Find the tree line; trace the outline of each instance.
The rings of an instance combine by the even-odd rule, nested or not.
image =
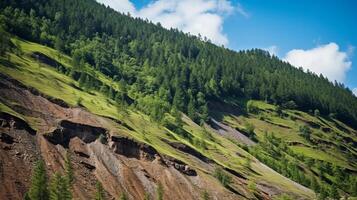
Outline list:
[[[350,90],[341,83],[332,83],[322,76],[296,68],[263,50],[255,49],[237,52],[217,46],[202,38],[183,33],[176,29],[167,30],[156,24],[144,19],[133,18],[128,15],[119,13],[92,0],[25,0],[17,1],[5,0],[0,2],[1,13],[0,20],[1,27],[7,31],[22,38],[50,46],[73,57],[73,64],[76,71],[80,72],[88,67],[101,72],[114,80],[125,82],[127,86],[127,95],[137,100],[136,104],[145,111],[151,116],[160,120],[160,116],[174,107],[187,114],[197,122],[204,120],[208,105],[211,100],[222,100],[238,98],[258,99],[281,105],[291,101],[295,103],[298,109],[305,110],[318,110],[323,115],[333,114],[339,119],[355,127],[357,123],[357,101]]]

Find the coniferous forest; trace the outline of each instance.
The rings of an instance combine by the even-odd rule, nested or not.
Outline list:
[[[205,118],[209,101],[218,99],[222,100],[242,98],[263,100],[274,104],[283,105],[291,101],[301,110],[313,112],[317,111],[323,115],[333,115],[342,121],[356,128],[357,120],[357,101],[350,90],[341,83],[331,83],[325,77],[298,69],[260,49],[255,49],[237,52],[214,45],[205,38],[187,35],[175,29],[167,30],[146,20],[131,18],[129,14],[120,14],[111,9],[109,13],[105,6],[99,6],[95,1],[79,0],[75,1],[57,0],[22,0],[18,1],[4,0],[0,4],[2,14],[0,19],[1,27],[11,33],[23,38],[53,47],[60,51],[73,56],[76,69],[70,72],[65,72],[78,79],[89,88],[101,89],[107,92],[109,97],[119,100],[127,100],[134,94],[136,99],[140,99],[136,103],[156,120],[173,106],[198,121]],[[88,66],[109,76],[115,81],[119,81],[124,89],[119,92],[100,83],[93,82],[90,71],[83,70],[84,66]]]

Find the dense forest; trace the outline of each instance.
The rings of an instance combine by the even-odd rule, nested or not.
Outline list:
[[[127,15],[118,13],[92,0],[23,0],[17,1],[5,0],[0,3],[1,14],[0,23],[2,29],[25,39],[45,44],[72,56],[76,67],[72,72],[65,72],[82,79],[82,83],[89,84],[88,88],[97,87],[107,91],[109,96],[115,99],[136,99],[136,104],[154,118],[159,120],[163,113],[169,111],[172,106],[186,113],[196,121],[205,120],[207,109],[207,105],[210,100],[221,100],[243,98],[264,100],[271,103],[282,105],[293,102],[299,109],[312,112],[318,112],[324,115],[332,115],[345,122],[356,127],[357,121],[357,100],[349,89],[342,84],[329,82],[326,78],[294,67],[263,50],[256,49],[237,52],[215,45],[205,38],[198,37],[185,34],[175,29],[167,30],[144,19],[135,19]],[[117,90],[93,83],[88,67],[99,70],[116,81],[121,82],[122,88]]]

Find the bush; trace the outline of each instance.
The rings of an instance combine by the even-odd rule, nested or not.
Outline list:
[[[232,180],[231,176],[230,176],[225,172],[224,171],[222,168],[218,167],[217,167],[214,172],[214,177],[216,177],[221,183],[224,187],[228,187],[232,182]]]
[[[289,101],[287,102],[282,104],[282,107],[285,109],[296,109],[297,107],[296,103],[293,101]]]
[[[314,110],[314,114],[316,117],[320,116],[320,111],[317,109]]]
[[[250,180],[248,183],[248,188],[251,192],[255,193],[253,192],[256,192],[257,188],[256,189],[256,185],[254,181]]]
[[[260,111],[259,110],[258,108],[254,106],[252,101],[248,101],[246,107],[248,113],[251,113],[256,114]]]
[[[299,131],[302,136],[303,137],[307,140],[310,141],[311,130],[308,126],[304,125],[305,126],[301,126],[299,129]]]

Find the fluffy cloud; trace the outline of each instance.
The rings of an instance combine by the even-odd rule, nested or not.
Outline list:
[[[354,88],[352,91],[355,96],[357,97],[357,88]]]
[[[157,0],[153,1],[139,10],[135,8],[129,0],[96,0],[99,2],[109,6],[118,11],[126,13],[130,12],[133,16],[151,20],[156,23],[160,22],[163,27],[168,28],[178,28],[184,32],[196,35],[200,34],[201,36],[206,37],[216,44],[221,45],[227,45],[228,41],[227,37],[223,32],[223,25],[224,17],[231,14],[236,11],[245,17],[249,17],[248,13],[244,10],[242,6],[238,4],[236,8],[233,6],[230,1],[224,0]]]
[[[317,74],[322,74],[330,80],[333,81],[335,80],[339,82],[344,82],[346,73],[350,68],[352,63],[349,58],[350,52],[346,52],[340,51],[339,46],[335,43],[331,43],[319,46],[315,48],[306,50],[299,49],[295,49],[288,52],[285,57],[284,60],[288,61],[291,64],[297,67],[301,67],[305,69],[305,70],[309,70]]]

